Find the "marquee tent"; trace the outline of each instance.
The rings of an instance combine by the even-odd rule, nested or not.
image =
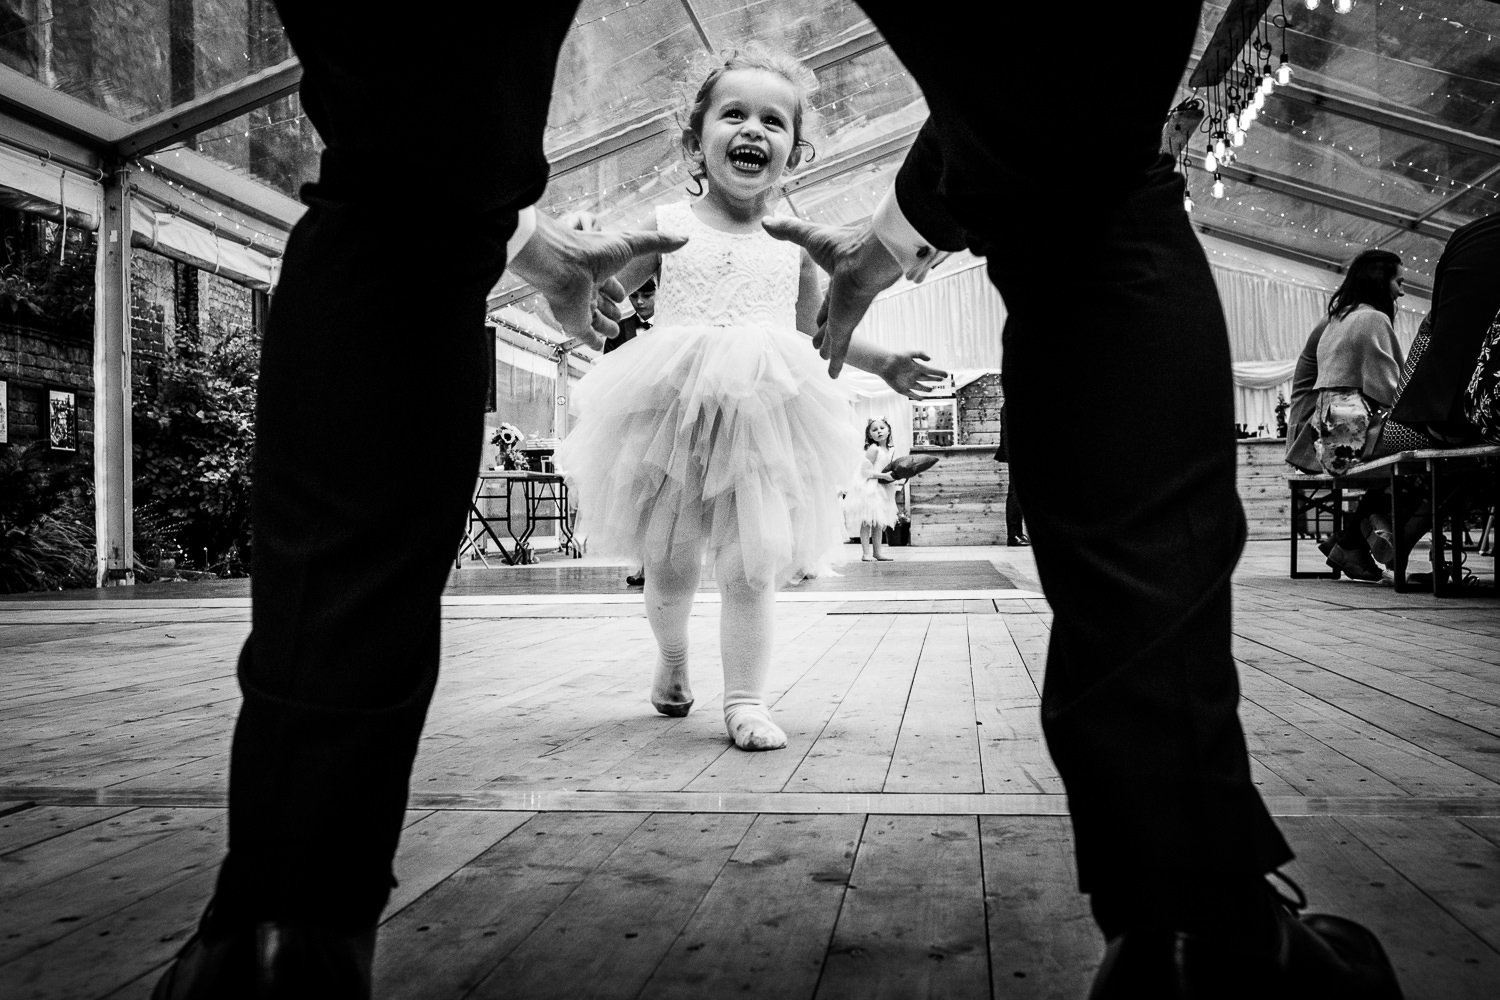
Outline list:
[[[1234,343],[1240,420],[1265,424],[1296,352],[1349,258],[1376,245],[1402,254],[1409,277],[1399,329],[1408,339],[1425,308],[1434,264],[1453,229],[1495,210],[1500,196],[1500,5],[1492,0],[1208,0],[1177,106],[1225,120],[1230,84],[1246,75],[1290,76],[1273,84],[1239,145],[1211,161],[1212,129],[1192,131],[1180,155],[1193,215],[1223,292]],[[315,173],[320,144],[298,101],[299,71],[269,0],[16,0],[0,9],[0,200],[86,228],[127,229],[131,242],[266,292],[274,288],[288,232],[301,212],[295,191]],[[674,149],[683,84],[709,51],[759,38],[801,58],[817,73],[818,157],[785,181],[783,211],[822,223],[855,223],[867,218],[927,113],[920,90],[856,4],[823,0],[584,0],[560,63],[546,141],[553,176],[540,208],[551,213],[590,211],[609,227],[633,225],[660,203],[682,197],[686,172]],[[1003,304],[983,280],[980,262],[955,258],[923,286],[890,289],[870,314],[866,334],[924,344],[937,361],[955,369],[999,368]],[[101,239],[95,360],[96,460],[101,552],[129,551],[129,366],[111,362],[129,351],[123,243]],[[555,330],[544,306],[526,285],[507,277],[492,291],[492,315],[519,309]],[[1013,44],[1050,45],[1066,56],[1066,18],[1089,16],[1087,4],[1060,9],[1057,38],[1008,41],[997,31],[997,59]],[[548,359],[558,350],[547,333],[509,340],[510,347]],[[1077,141],[1065,133],[1094,109],[1065,109],[1052,140],[1061,147]],[[1106,81],[1126,78],[1132,53],[1121,51],[1119,65],[1080,68]],[[421,178],[401,178],[411,199],[421,205]],[[402,233],[392,230],[391,253],[402,254]],[[391,121],[392,140],[401,141],[403,122]],[[1088,198],[1088,192],[1053,192],[1048,196]]]

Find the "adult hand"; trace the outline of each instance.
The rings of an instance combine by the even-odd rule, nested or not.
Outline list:
[[[921,363],[930,359],[926,353],[914,350],[894,353],[878,373],[891,389],[909,398],[918,399],[929,395],[937,388],[939,383],[948,378],[948,372]]]
[[[876,295],[901,277],[902,269],[868,224],[862,226],[832,227],[789,218],[771,218],[762,223],[767,232],[775,238],[795,243],[807,250],[813,261],[830,275],[830,282],[817,316],[818,330],[812,339],[822,358],[829,361],[829,375],[836,378],[842,369],[854,328],[863,317]]]
[[[510,269],[544,295],[555,318],[568,336],[580,338],[591,347],[601,347],[605,339],[619,335],[617,322],[626,293],[614,275],[637,257],[672,252],[686,244],[687,237],[655,232],[589,232],[538,213],[535,232],[510,264]]]

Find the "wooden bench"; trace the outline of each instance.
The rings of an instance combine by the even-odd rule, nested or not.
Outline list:
[[[1343,476],[1291,472],[1285,476],[1291,491],[1290,576],[1295,579],[1340,577],[1339,570],[1298,571],[1298,529],[1310,516],[1317,520],[1327,513],[1335,536],[1341,531],[1351,493],[1385,486],[1391,501],[1391,524],[1400,525],[1411,512],[1400,508],[1398,484],[1403,478],[1419,480],[1433,511],[1432,548],[1432,593],[1440,598],[1463,591],[1462,546],[1465,518],[1476,503],[1493,509],[1500,479],[1500,444],[1459,448],[1410,450],[1358,464]],[[1397,592],[1408,592],[1406,556],[1399,549],[1393,570]]]

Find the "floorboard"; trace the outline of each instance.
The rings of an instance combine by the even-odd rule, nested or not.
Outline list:
[[[378,998],[690,998],[731,995],[813,998],[938,996],[949,1000],[1083,997],[1103,950],[1077,883],[1066,797],[1041,735],[1040,706],[1052,620],[1028,549],[895,549],[896,563],[862,564],[854,560],[779,593],[770,696],[790,746],[765,755],[736,752],[723,734],[719,601],[707,580],[688,618],[695,706],[686,719],[660,717],[647,699],[655,648],[638,591],[623,585],[624,568],[589,559],[454,572],[443,605],[442,673],[421,743],[376,962]],[[1412,1000],[1490,997],[1500,973],[1500,612],[1494,599],[1436,599],[1348,581],[1287,581],[1284,542],[1251,542],[1235,576],[1234,648],[1253,777],[1299,856],[1286,870],[1305,888],[1314,908],[1362,919],[1383,937]],[[250,625],[244,580],[0,599],[0,998],[147,998],[155,978],[196,925],[224,845],[228,740],[239,703],[234,664]]]

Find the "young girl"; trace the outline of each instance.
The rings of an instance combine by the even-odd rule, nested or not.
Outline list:
[[[883,554],[883,529],[895,525],[897,518],[894,477],[883,471],[892,458],[890,425],[883,417],[868,420],[865,430],[865,445],[857,477],[858,483],[847,492],[843,506],[847,533],[857,533],[860,540],[863,561],[890,561],[891,557]]]
[[[644,567],[646,611],[659,648],[650,700],[668,716],[685,716],[694,704],[688,677],[687,623],[705,555],[711,558],[722,599],[721,645],[726,730],[741,750],[770,750],[786,745],[764,699],[771,659],[775,587],[802,567],[819,565],[844,538],[837,495],[853,479],[856,448],[848,398],[804,335],[814,332],[821,295],[816,267],[800,247],[773,239],[762,229],[784,173],[802,160],[812,74],[794,60],[761,50],[731,53],[708,74],[691,105],[681,143],[701,198],[657,208],[657,228],[690,237],[679,252],[640,259],[617,277],[628,291],[660,269],[653,331],[610,353],[574,389],[577,424],[555,453],[556,463],[574,481],[582,529],[593,551],[621,556]],[[861,347],[849,359],[909,395],[943,374],[920,363],[916,352],[898,353]]]

